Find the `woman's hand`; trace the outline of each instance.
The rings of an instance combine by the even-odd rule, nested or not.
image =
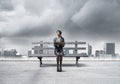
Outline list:
[[[56,44],[63,46],[65,45],[65,42],[56,42]]]

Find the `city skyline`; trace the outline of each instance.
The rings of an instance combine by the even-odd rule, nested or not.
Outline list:
[[[86,51],[89,56],[98,56],[98,54],[96,55],[96,52],[100,53],[99,52],[104,55],[106,54],[107,55],[108,53],[113,53],[114,55],[120,55],[120,53],[115,51],[118,49],[119,46],[114,43],[109,42],[109,43],[104,43],[103,47],[101,49],[98,48],[98,49],[93,49],[93,46],[91,45],[90,44],[85,42],[86,44],[87,51]],[[107,44],[114,44],[114,49],[113,48],[111,48],[112,49],[112,52],[111,52],[111,49],[110,52],[109,51],[106,51],[107,48],[105,46],[107,46]],[[26,55],[27,57],[29,51],[31,51],[34,46],[32,45],[31,49],[29,49],[26,51],[26,54],[19,53],[18,51],[17,54],[20,54],[24,56]],[[4,49],[0,48],[0,51],[5,51],[5,50],[10,51],[10,50],[14,50],[14,49],[16,50],[15,48]],[[83,53],[78,51],[78,53]],[[78,47],[80,47],[79,45]],[[83,47],[82,45],[81,47]],[[69,52],[72,53],[72,52]],[[108,49],[109,50],[109,48]],[[115,50],[113,51],[113,50]],[[109,52],[107,53],[107,52]],[[40,41],[39,41],[40,42]],[[48,42],[48,41],[47,42]],[[38,42],[37,42],[38,43]],[[39,46],[39,45],[38,45]],[[49,47],[49,46],[48,46]],[[54,47],[54,46],[53,46]],[[67,46],[68,47],[68,46]],[[70,46],[69,46],[70,47]],[[105,52],[106,52],[106,53]],[[114,52],[114,53],[113,52]]]

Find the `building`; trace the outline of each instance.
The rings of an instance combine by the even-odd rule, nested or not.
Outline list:
[[[17,52],[15,49],[10,49],[12,50],[5,50],[3,51],[4,55],[2,56],[7,57],[15,57]]]
[[[1,53],[1,57],[6,57],[4,58],[11,57],[12,58],[17,57],[18,58],[23,56],[21,55],[17,55],[17,53],[16,49],[12,49],[10,50],[2,50]]]
[[[28,56],[29,56],[33,53],[32,52],[30,49],[28,52]]]
[[[115,43],[106,43],[105,46],[104,50],[106,55],[107,55],[115,56]]]
[[[99,57],[99,50],[96,50],[95,52],[95,56],[98,57]]]
[[[88,44],[88,56],[92,56],[92,46]]]
[[[103,57],[105,55],[105,51],[103,50],[96,50],[95,52],[95,56],[98,57]]]

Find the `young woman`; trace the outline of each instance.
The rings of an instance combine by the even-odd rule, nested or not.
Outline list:
[[[58,30],[56,31],[57,37],[54,38],[54,45],[55,49],[54,52],[56,56],[57,66],[57,71],[62,71],[62,59],[64,54],[63,49],[63,48],[65,44],[64,37],[63,39],[61,30]]]

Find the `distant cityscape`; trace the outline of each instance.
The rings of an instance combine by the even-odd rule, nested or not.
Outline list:
[[[118,56],[115,52],[115,43],[105,43],[103,49],[101,50],[95,50],[94,54],[93,52],[92,54],[92,47],[89,43],[84,46],[86,46],[86,50],[85,51],[81,50],[83,51],[79,51],[76,53],[83,53],[84,55],[84,53],[88,55],[90,57],[99,57],[97,58],[102,57],[114,57]],[[7,58],[21,58],[22,56],[22,55],[18,53],[16,49],[12,49],[8,50],[4,49],[1,49],[0,52],[0,57]],[[33,49],[37,49],[33,51],[34,50],[30,50],[26,51],[28,52],[28,55],[25,57],[29,57],[29,55],[33,53],[36,54],[40,53],[42,52],[36,50],[41,46],[35,46],[31,49],[35,48]],[[53,54],[53,51],[51,50],[46,50],[48,51],[44,51],[44,53],[49,54],[49,53]],[[67,50],[69,51],[66,50],[63,52],[68,53],[74,53],[74,51]],[[47,47],[49,46],[44,46]]]
[[[18,53],[16,49],[1,49],[0,52],[0,57],[3,58],[21,58],[22,56],[22,55]]]
[[[115,51],[115,43],[105,43],[103,50],[96,50],[95,52],[95,56],[98,57],[110,56],[115,57],[116,56]]]

